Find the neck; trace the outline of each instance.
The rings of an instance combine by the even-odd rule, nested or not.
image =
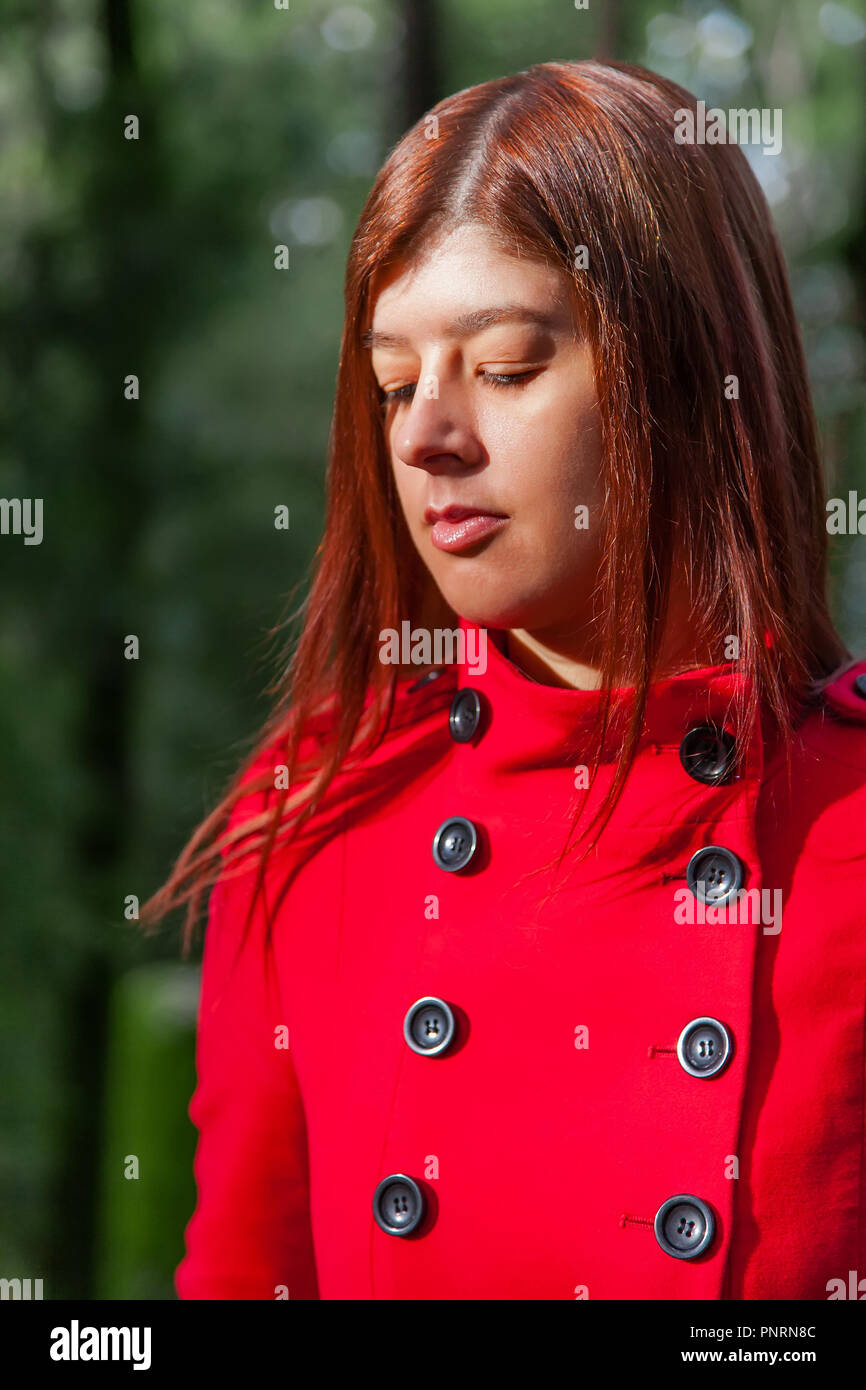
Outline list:
[[[586,690],[599,689],[601,682],[600,668],[584,660],[578,659],[564,651],[548,644],[524,629],[512,629],[505,632],[505,651],[508,659],[529,677],[542,684]]]
[[[556,631],[532,632],[525,629],[510,629],[505,632],[505,652],[509,660],[533,680],[543,684],[585,690],[597,690],[602,686],[600,654],[596,646],[575,642],[572,626],[567,635]],[[674,591],[660,652],[650,678],[658,680],[694,669],[713,666],[724,662],[725,654],[716,645],[698,638],[699,625],[690,611],[682,588]],[[614,676],[614,685],[627,684],[629,678]]]

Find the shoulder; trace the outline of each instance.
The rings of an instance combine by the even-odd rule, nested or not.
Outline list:
[[[355,740],[338,767],[319,804],[297,838],[297,843],[319,842],[347,820],[392,793],[401,782],[408,782],[449,750],[448,713],[457,685],[456,668],[442,668],[398,679],[390,698],[378,705],[375,691],[368,690]],[[279,797],[289,810],[299,798],[301,804],[327,759],[340,730],[336,698],[331,697],[304,721],[299,740],[296,770],[289,785],[289,742],[291,714],[279,734],[264,736],[237,773],[233,786],[237,795],[225,829],[237,835],[231,843],[233,855],[239,826],[251,835],[268,821]]]
[[[792,882],[796,870],[806,893],[818,899],[842,883],[863,878],[864,842],[863,826],[866,821],[866,698],[858,692],[866,685],[866,659],[860,658],[841,667],[814,687],[805,713],[799,718],[789,743],[782,742],[776,730],[768,735],[761,786],[755,812],[756,830],[762,856],[766,856],[772,882]]]
[[[866,686],[866,659],[860,658],[839,669],[814,689],[812,703],[796,728],[789,748],[790,762],[781,745],[775,744],[763,784],[761,806],[765,833],[799,856],[805,853],[825,864],[863,859],[863,825],[866,820],[866,696],[860,693]]]
[[[859,657],[849,662],[830,677],[823,687],[823,697],[837,715],[866,726],[866,657]]]
[[[818,688],[816,701],[799,730],[804,746],[839,769],[840,765],[849,768],[852,773],[866,773],[866,656],[852,660],[835,672]]]

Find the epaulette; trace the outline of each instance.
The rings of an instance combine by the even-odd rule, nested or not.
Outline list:
[[[861,658],[851,664],[824,687],[823,698],[825,703],[834,714],[848,720],[852,720],[866,725],[866,658]]]

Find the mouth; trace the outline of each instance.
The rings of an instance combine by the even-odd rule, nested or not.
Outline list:
[[[478,507],[453,505],[442,509],[429,507],[425,510],[424,519],[431,526],[430,539],[434,547],[441,550],[454,552],[466,549],[504,527],[509,520],[508,516]]]

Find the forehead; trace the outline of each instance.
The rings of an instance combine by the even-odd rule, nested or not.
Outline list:
[[[374,281],[372,312],[367,318],[373,331],[365,336],[366,346],[387,346],[386,338],[457,329],[458,335],[481,330],[498,321],[518,322],[522,310],[529,324],[534,316],[543,318],[548,328],[553,320],[570,323],[568,280],[562,271],[546,262],[506,251],[494,236],[478,224],[468,224],[441,238],[409,262],[400,262],[384,269]],[[508,310],[507,315],[490,312]]]

